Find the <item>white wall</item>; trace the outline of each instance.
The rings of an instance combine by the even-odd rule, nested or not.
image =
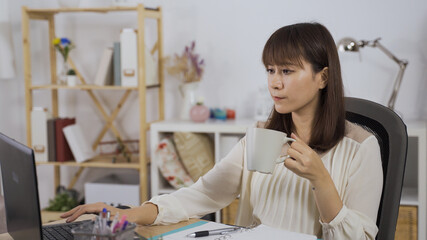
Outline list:
[[[427,119],[426,89],[427,53],[427,2],[423,0],[403,1],[391,1],[385,0],[352,2],[335,0],[326,2],[313,0],[301,1],[283,1],[279,0],[261,1],[227,0],[208,1],[186,0],[175,1],[171,0],[155,1],[141,1],[148,7],[162,6],[163,12],[164,53],[170,55],[181,52],[184,46],[195,40],[197,52],[205,59],[206,67],[199,91],[200,95],[204,96],[206,104],[211,107],[235,107],[239,118],[253,118],[253,101],[258,86],[266,84],[266,77],[261,60],[261,54],[265,41],[278,27],[302,21],[317,21],[324,24],[330,30],[336,41],[345,36],[369,40],[382,37],[381,43],[400,58],[407,59],[409,63],[396,104],[396,109],[406,119]],[[135,26],[135,14],[124,13],[105,16],[94,14],[66,14],[58,16],[56,25],[58,37],[66,36],[75,41],[77,47],[71,55],[86,79],[93,79],[103,48],[118,40],[118,32],[122,27]],[[41,1],[19,0],[9,2],[9,6],[18,76],[14,79],[0,81],[0,131],[25,143],[25,128],[24,91],[21,22],[21,6],[26,5],[33,8],[58,7],[58,2],[46,0]],[[347,96],[355,96],[386,104],[391,92],[392,84],[398,71],[398,66],[378,49],[366,48],[361,52],[362,62],[357,54],[340,54]],[[101,129],[102,120],[85,92],[67,92],[61,96],[61,101],[76,103],[63,106],[62,115],[77,115],[77,121],[84,124],[85,131],[92,141]],[[47,25],[36,21],[32,21],[31,28],[32,65],[34,82],[41,83],[49,81]],[[133,95],[132,102],[128,102],[119,116],[117,125],[128,139],[138,137],[137,96]],[[177,89],[180,80],[166,75],[165,88],[166,118],[178,117],[180,98]],[[47,205],[47,199],[53,196],[52,185],[52,170],[48,167],[39,167],[39,178],[42,206]],[[83,182],[104,174],[107,170],[93,169],[87,171],[77,184],[77,189],[82,190]],[[50,108],[48,92],[35,92],[35,106],[44,106]],[[98,94],[111,108],[120,97],[120,93]],[[63,180],[68,181],[73,170],[65,169]],[[155,107],[149,105],[149,119],[156,114]],[[150,98],[154,99],[156,95],[153,91],[149,91]],[[80,0],[81,4],[91,3],[89,0]]]

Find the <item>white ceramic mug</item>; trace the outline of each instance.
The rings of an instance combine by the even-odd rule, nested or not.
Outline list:
[[[252,127],[247,129],[246,138],[246,157],[247,169],[251,171],[257,171],[263,173],[272,173],[274,169],[276,164],[284,162],[286,158],[289,158],[289,155],[281,155],[282,149],[284,144],[295,141],[295,139],[287,137],[287,134],[282,132],[269,129],[259,128]]]

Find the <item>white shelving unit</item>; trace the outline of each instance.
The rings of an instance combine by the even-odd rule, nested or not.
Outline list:
[[[401,200],[401,205],[418,206],[418,240],[426,240],[427,234],[426,227],[427,229],[427,176],[426,178],[427,170],[427,121],[406,121],[408,136],[408,151],[404,181]]]
[[[229,120],[225,121],[219,120],[210,120],[204,123],[195,123],[190,121],[176,120],[169,120],[151,124],[150,135],[151,169],[151,196],[155,196],[169,193],[177,191],[165,181],[159,172],[157,163],[155,161],[154,153],[160,140],[171,135],[175,132],[183,132],[206,133],[214,140],[214,148],[215,162],[219,162],[225,153],[234,146],[224,146],[226,143],[223,138],[232,136],[240,138],[244,136],[247,128],[255,124],[255,120]],[[216,218],[218,222],[220,219],[220,212],[216,212]]]

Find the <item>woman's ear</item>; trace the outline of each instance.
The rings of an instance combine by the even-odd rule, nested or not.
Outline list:
[[[326,67],[322,69],[320,73],[321,77],[320,86],[319,84],[319,89],[323,89],[327,86],[328,82],[328,78],[329,74],[328,73],[328,67]]]

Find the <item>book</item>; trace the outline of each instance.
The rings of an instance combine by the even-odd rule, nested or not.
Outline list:
[[[57,118],[55,122],[56,147],[56,160],[57,162],[61,162],[70,161],[74,159],[74,157],[68,144],[65,138],[65,136],[62,130],[67,126],[70,125],[75,124],[75,118]]]
[[[113,74],[114,76],[113,85],[117,86],[121,86],[121,73],[120,48],[120,42],[114,42],[113,55]]]
[[[52,118],[47,120],[47,128],[48,146],[48,161],[51,162],[55,162],[56,160],[56,139],[55,124],[56,118]]]
[[[90,145],[81,128],[80,125],[74,124],[75,125],[70,125],[64,128],[63,131],[66,139],[74,156],[75,161],[78,162],[83,162],[92,158],[96,156],[96,152],[92,150],[91,145]]]
[[[120,45],[121,49],[120,50],[121,72],[121,86],[138,86],[138,66],[137,35],[134,29],[126,28],[121,31],[120,36]]]
[[[96,85],[102,86],[111,84],[113,76],[112,64],[113,58],[113,49],[111,48],[105,48],[103,54],[101,58],[97,72],[94,83]]]

